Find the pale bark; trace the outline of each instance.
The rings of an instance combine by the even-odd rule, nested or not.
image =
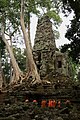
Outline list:
[[[30,13],[28,13],[28,35],[29,43],[32,51],[32,48],[30,36]],[[28,67],[29,69],[27,57],[27,52],[26,55],[26,70],[29,71],[29,70]]]
[[[15,82],[13,83],[17,83],[17,82],[20,78],[22,74],[22,72],[19,67],[14,56],[14,54],[8,42],[5,37],[4,32],[4,26],[2,26],[2,39],[4,42],[6,46],[10,56],[12,64],[15,74],[15,78],[12,82],[11,80],[11,83]]]
[[[2,73],[2,69],[1,60],[1,56],[0,58],[0,91],[2,88],[3,82]]]
[[[34,62],[32,52],[30,45],[28,34],[28,32],[26,32],[26,30],[24,22],[24,0],[21,0],[21,14],[20,18],[21,22],[21,26],[24,38],[26,48],[27,52],[26,50],[27,54],[28,61],[29,67],[29,69],[31,72],[35,82],[33,83],[37,82],[39,82],[37,83],[41,82],[40,77],[37,70],[36,64]]]
[[[28,13],[28,34],[29,42],[32,50],[31,40],[30,35],[30,13]]]
[[[10,58],[10,82],[13,81],[14,81],[15,77],[15,73],[12,67],[12,62]],[[12,51],[13,51],[12,42],[12,38],[10,34],[10,43]]]

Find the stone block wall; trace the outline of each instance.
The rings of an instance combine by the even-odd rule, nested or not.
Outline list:
[[[64,54],[58,51],[56,51],[56,47],[54,35],[52,28],[52,23],[49,18],[49,17],[44,15],[41,19],[38,20],[37,30],[36,33],[34,42],[33,53],[34,59],[41,77],[43,78],[44,77],[48,74],[50,74],[52,72],[53,74],[58,73],[66,75],[68,74],[68,69],[65,56]]]

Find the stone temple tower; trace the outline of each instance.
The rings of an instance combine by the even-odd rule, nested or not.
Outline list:
[[[52,28],[52,23],[49,18],[48,16],[43,16],[42,18],[38,20],[38,22],[36,34],[34,42],[33,53],[34,59],[36,63],[38,70],[41,76],[42,77],[43,77],[50,73],[50,71],[54,71],[55,70],[54,68],[54,64],[55,56],[56,46],[55,42],[54,35]]]
[[[51,74],[51,76],[58,75],[69,76],[70,72],[69,71],[69,67],[67,55],[65,52],[65,54],[60,52],[61,51],[56,51],[56,47],[54,35],[52,28],[52,23],[49,18],[48,16],[43,16],[42,18],[38,20],[38,22],[36,34],[34,42],[33,53],[34,59],[38,69],[39,75],[40,73],[41,78],[47,77],[46,75],[50,76]]]

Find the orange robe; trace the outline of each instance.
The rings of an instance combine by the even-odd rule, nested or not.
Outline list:
[[[41,103],[41,107],[44,108],[46,107],[46,100],[42,100]]]
[[[54,105],[54,104],[53,100],[49,100],[48,105],[48,107],[53,107]]]

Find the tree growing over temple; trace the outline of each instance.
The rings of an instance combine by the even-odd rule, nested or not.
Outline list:
[[[12,42],[11,36],[15,37],[15,33],[17,33],[17,31],[21,32],[21,27],[22,29],[23,34],[24,38],[24,42],[26,47],[26,56],[28,60],[29,73],[31,73],[32,77],[34,82],[32,83],[41,82],[40,77],[37,71],[37,68],[34,62],[31,48],[30,43],[30,34],[29,30],[30,26],[30,21],[31,13],[35,14],[39,17],[43,15],[41,14],[39,8],[42,9],[43,13],[45,13],[49,15],[50,17],[54,19],[55,23],[59,23],[61,21],[59,16],[58,13],[59,12],[56,6],[56,3],[58,6],[58,3],[56,1],[54,2],[50,0],[46,1],[47,0],[42,1],[32,0],[34,1],[30,0],[26,1],[27,0],[16,1],[18,0],[1,0],[0,9],[0,19],[1,31],[1,35],[2,39],[6,46],[7,50],[8,50],[12,65],[14,79],[10,82],[15,83],[16,83],[21,80],[24,79],[24,75],[22,70],[20,68],[17,62],[12,48],[9,42],[5,35],[7,35]],[[10,27],[12,31],[10,33]]]

